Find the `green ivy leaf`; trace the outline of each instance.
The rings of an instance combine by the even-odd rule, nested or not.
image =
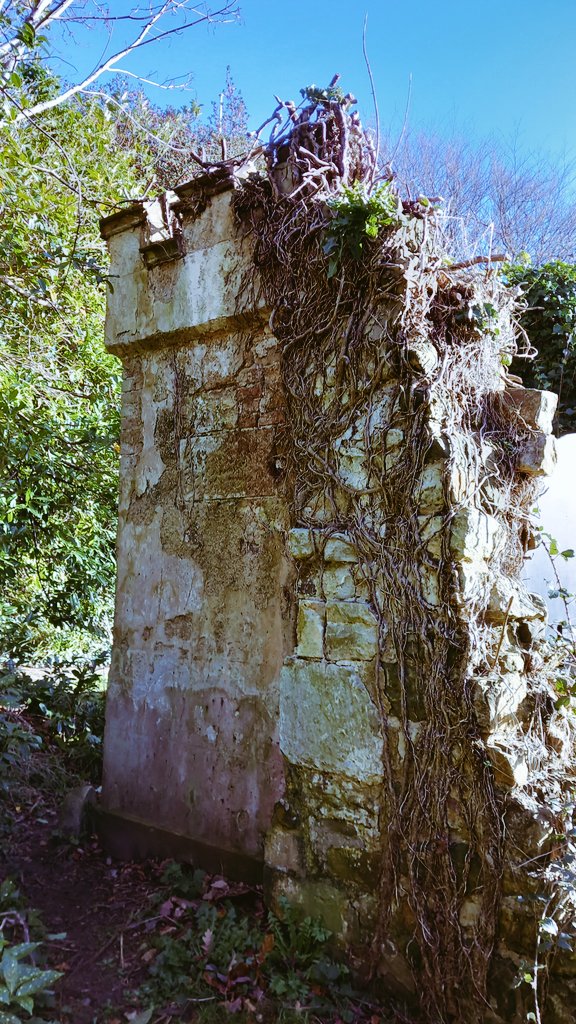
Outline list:
[[[0,971],[3,977],[7,989],[11,996],[14,994],[21,978],[21,966],[17,958],[12,952],[10,948],[6,948],[3,953],[0,963]]]
[[[558,933],[558,926],[556,921],[552,918],[548,917],[541,920],[539,926],[540,931],[545,934],[556,936]]]
[[[34,969],[34,976],[30,976],[18,986],[18,999],[21,996],[29,996],[34,995],[52,986],[62,975],[62,973],[54,970],[38,970]]]
[[[327,274],[328,279],[334,277],[337,272],[339,263],[338,259],[335,257],[333,257],[329,260]]]
[[[27,942],[25,943],[16,944],[10,946],[10,952],[16,959],[20,960],[24,957],[28,956],[38,948],[39,943],[35,942]]]
[[[25,1011],[31,1015],[34,1009],[34,1001],[31,996],[21,995],[19,992],[16,996],[16,1001],[18,1005],[22,1007]]]

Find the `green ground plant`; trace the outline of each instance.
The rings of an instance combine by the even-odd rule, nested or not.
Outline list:
[[[29,910],[14,882],[6,878],[0,886],[0,1024],[47,1024],[43,1017],[39,1015],[53,1003],[52,987],[62,975],[60,971],[43,969],[39,964],[43,955],[41,942],[29,940],[30,930],[42,931],[41,925],[34,913]],[[57,1023],[51,1014],[51,1024]]]
[[[23,1011],[29,1024],[43,1024],[35,1011],[41,998],[51,994],[50,988],[61,976],[61,972],[50,970],[42,970],[33,963],[32,958],[38,949],[39,943],[30,942],[13,945],[0,937],[0,1024],[24,1024]]]
[[[181,865],[171,864],[161,878],[164,892],[157,897],[156,905],[171,923],[153,938],[149,970],[150,976],[141,989],[140,999],[159,1010],[170,1006],[175,1015],[207,1000],[217,1002],[221,1012],[236,1014],[258,1010],[278,1014],[265,1019],[290,1019],[280,1013],[281,1008],[295,1007],[303,1021],[309,1013],[327,1015],[321,1019],[332,1019],[336,1012],[342,1022],[357,1020],[357,1014],[353,1007],[355,993],[349,983],[349,971],[345,965],[334,960],[330,944],[331,934],[316,918],[304,917],[285,902],[278,909],[278,916],[268,912],[260,905],[239,907],[235,904],[232,885]]]
[[[16,716],[11,716],[6,706],[6,699],[11,703],[17,699],[16,695],[6,694],[0,698],[5,710],[0,711],[0,789],[7,790],[16,765],[24,759],[29,757],[32,751],[38,750],[42,744],[42,739]]]
[[[14,779],[16,766],[29,758],[32,753],[47,745],[57,750],[67,771],[96,783],[100,779],[105,706],[105,683],[103,675],[98,671],[105,659],[80,659],[70,663],[57,663],[39,677],[33,678],[24,671],[5,672],[0,678],[0,784],[7,788]]]

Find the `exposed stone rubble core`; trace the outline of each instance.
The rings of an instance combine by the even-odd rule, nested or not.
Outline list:
[[[285,340],[268,328],[270,298],[244,284],[252,272],[252,237],[236,220],[246,180],[219,173],[103,222],[112,257],[106,344],[122,358],[125,372],[116,626],[105,748],[104,807],[108,812],[188,837],[199,847],[264,862],[267,891],[274,902],[281,896],[324,918],[359,967],[370,960],[376,981],[409,1003],[417,998],[423,928],[440,965],[458,965],[458,952],[441,947],[445,935],[459,936],[475,978],[489,965],[488,1003],[471,998],[464,978],[455,978],[455,1002],[442,1007],[446,1020],[521,1022],[531,1007],[529,991],[512,987],[522,962],[534,957],[538,908],[518,901],[532,884],[524,863],[542,855],[550,825],[539,820],[524,739],[531,727],[545,609],[518,581],[534,485],[553,461],[552,396],[507,386],[496,347],[485,346],[481,399],[496,425],[490,436],[459,417],[437,348],[429,337],[396,338],[391,325],[409,285],[398,274],[399,288],[364,325],[365,349],[353,356],[354,399],[328,346],[319,377],[313,352],[299,356],[304,396],[346,428],[317,433],[294,413],[294,392],[287,388]],[[549,1021],[562,1020],[569,978],[553,981]],[[440,764],[444,787],[432,791],[441,803],[443,830],[429,814],[428,784]],[[505,423],[512,423],[523,442],[511,461],[501,443]],[[402,846],[414,838],[398,808],[410,805],[422,850]],[[433,864],[449,893],[439,898],[427,873]],[[486,807],[475,806],[477,780],[486,781]],[[438,681],[428,676],[434,649],[444,675]],[[445,707],[432,707],[443,678],[448,687]],[[312,469],[315,457],[331,468],[327,478]],[[466,709],[466,730],[458,732],[461,708]],[[510,495],[521,515],[510,519]],[[441,623],[449,606],[450,633]]]

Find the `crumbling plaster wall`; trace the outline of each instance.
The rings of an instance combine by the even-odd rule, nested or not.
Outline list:
[[[200,217],[184,215],[177,243],[187,254],[169,248],[175,239],[163,225],[161,207],[139,208],[106,223],[112,261],[107,330],[107,344],[122,357],[124,368],[116,619],[107,726],[104,801],[107,809],[185,836],[223,852],[235,852],[261,860],[263,837],[285,784],[278,740],[279,672],[292,635],[290,591],[293,569],[284,547],[289,515],[274,472],[274,435],[282,414],[278,346],[256,314],[244,318],[237,308],[239,262],[228,193],[215,194]]]

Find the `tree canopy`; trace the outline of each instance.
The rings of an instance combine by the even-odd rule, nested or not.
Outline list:
[[[239,12],[234,0],[226,0],[216,7],[190,0],[152,0],[145,8],[137,3],[119,12],[117,3],[106,3],[99,0],[0,0],[0,91],[4,97],[4,115],[17,121],[29,120],[69,101],[72,97],[92,92],[95,85],[107,74],[123,74],[121,62],[135,54],[141,55],[152,45],[156,49],[172,36],[180,35],[204,22],[219,23],[236,20]],[[44,69],[46,56],[65,58],[75,46],[75,32],[88,27],[106,28],[109,43],[100,61],[88,74],[70,83],[53,78],[50,93],[39,93],[36,84]],[[116,29],[123,29],[118,46],[114,46]]]
[[[576,430],[576,193],[574,167],[539,153],[525,154],[518,146],[488,139],[478,142],[456,133],[447,138],[431,132],[407,133],[398,144],[388,137],[381,150],[393,154],[392,168],[400,189],[413,196],[421,193],[443,197],[456,258],[473,258],[480,253],[499,253],[507,256],[504,273],[510,286],[521,290],[523,310],[518,321],[532,347],[532,358],[515,358],[513,368],[527,386],[552,390],[560,395],[555,427],[559,434]]]
[[[388,136],[380,150],[386,158],[393,154],[392,168],[400,188],[412,195],[424,194],[444,197],[444,204],[451,218],[451,229],[455,245],[463,256],[473,255],[477,247],[507,254],[510,260],[515,261],[527,252],[534,264],[560,259],[572,263],[576,258],[576,179],[573,165],[539,152],[527,153],[512,140],[508,143],[491,138],[473,140],[464,133],[455,132],[448,136],[429,131],[409,132],[398,142]]]
[[[98,211],[138,189],[141,183],[127,155],[114,144],[115,124],[106,108],[92,101],[59,107],[43,117],[43,132],[3,125],[0,206],[3,252],[0,261],[0,300],[2,308],[0,391],[0,435],[2,439],[0,498],[0,562],[4,584],[0,602],[0,631],[11,651],[25,650],[28,643],[58,645],[58,633],[71,625],[98,635],[105,633],[113,566],[118,418],[116,397],[120,380],[116,361],[102,350],[101,337],[105,295],[99,284],[103,279],[104,253],[97,231]]]

